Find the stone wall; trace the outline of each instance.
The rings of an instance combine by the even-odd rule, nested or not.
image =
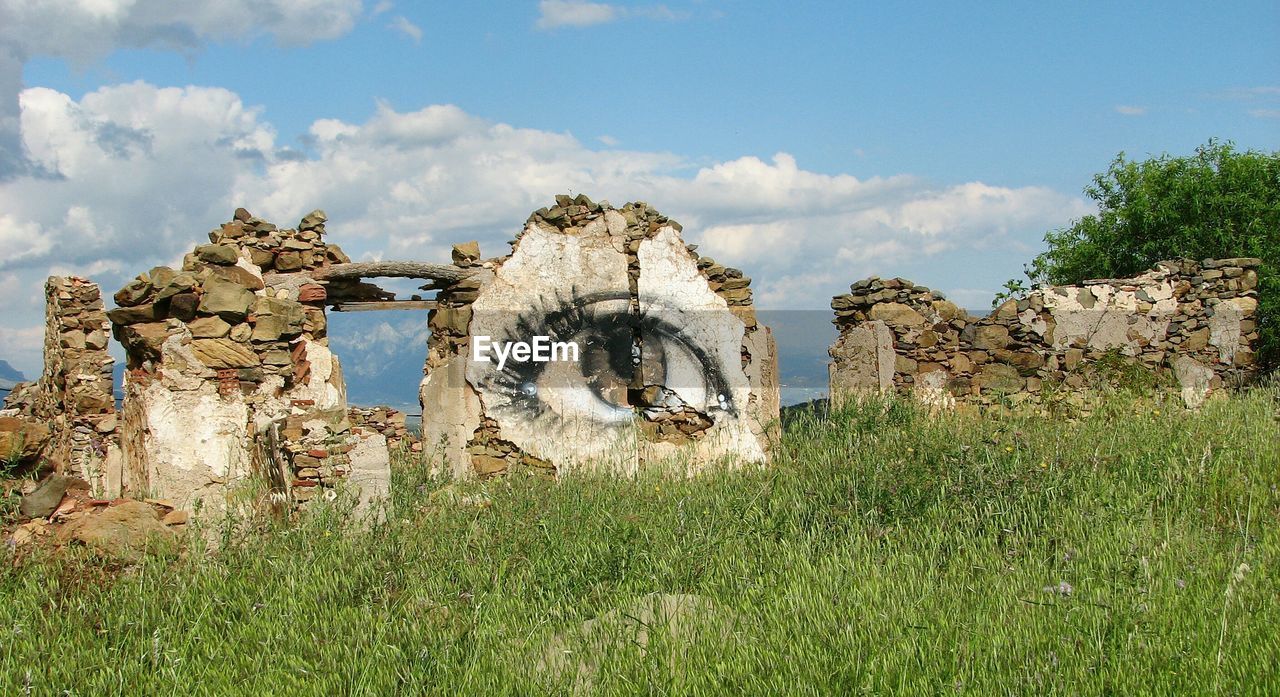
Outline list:
[[[680,239],[680,225],[643,203],[630,203],[618,209],[582,196],[557,196],[556,205],[533,212],[505,257],[483,260],[475,243],[454,247],[453,264],[475,271],[463,281],[442,286],[429,320],[431,332],[421,391],[424,449],[439,454],[454,476],[488,476],[515,470],[560,474],[582,466],[631,473],[643,466],[672,464],[694,471],[718,460],[766,461],[770,432],[779,412],[775,351],[769,330],[756,322],[749,281],[741,272],[700,256]],[[580,361],[559,363],[510,362],[500,369],[493,360],[476,360],[474,341],[523,341],[539,335],[581,346]]]
[[[156,267],[130,281],[113,296],[117,307],[105,313],[97,287],[81,279],[50,279],[47,372],[39,385],[15,391],[3,417],[25,413],[24,430],[44,418],[58,430],[57,452],[71,472],[90,480],[102,495],[165,499],[181,510],[216,516],[231,509],[296,507],[354,486],[365,506],[388,491],[389,445],[440,456],[447,470],[457,476],[487,476],[522,469],[559,475],[581,466],[630,473],[651,465],[695,471],[715,462],[766,462],[779,415],[776,351],[770,332],[755,319],[749,278],[698,253],[680,238],[681,227],[642,202],[614,207],[564,196],[532,214],[505,257],[483,260],[476,242],[454,246],[453,266],[421,263],[353,264],[339,248],[324,241],[325,214],[316,210],[286,230],[240,209],[183,259],[180,268]],[[436,278],[423,289],[437,291],[420,397],[424,406],[423,440],[409,435],[403,414],[386,408],[349,409],[339,360],[328,348],[325,306],[340,302],[392,307],[393,295],[358,279],[365,274]],[[522,357],[503,366],[472,355],[482,338],[509,341],[539,337],[576,344],[574,357],[549,366]],[[114,412],[107,328],[126,353],[123,407]],[[113,468],[87,456],[105,457],[117,452]]]
[[[358,485],[362,502],[385,492],[388,477],[385,439],[378,433],[354,433],[350,426],[340,362],[328,347],[324,306],[329,290],[310,279],[309,272],[347,259],[340,249],[323,241],[325,216],[320,210],[305,216],[297,228],[284,230],[239,208],[232,219],[209,234],[210,244],[197,246],[178,269],[157,267],[131,281],[114,296],[118,307],[107,314],[127,354],[122,441],[126,466],[126,492],[135,497],[152,496],[173,501],[179,508],[220,511],[237,504],[257,505],[264,502],[300,504],[331,492],[344,481]]]
[[[352,407],[348,408],[348,417],[351,424],[356,427],[381,434],[386,440],[388,448],[392,450],[403,448],[411,452],[422,452],[422,445],[420,439],[408,429],[406,422],[406,414],[389,406],[377,406],[368,408]]]
[[[43,373],[37,382],[18,385],[5,400],[5,413],[10,417],[40,425],[48,430],[48,439],[39,454],[53,462],[56,472],[82,478],[89,483],[94,496],[110,497],[118,496],[121,486],[121,466],[116,433],[118,422],[112,388],[114,362],[107,349],[110,328],[98,285],[80,277],[49,277],[46,283],[46,324]]]
[[[1254,373],[1254,344],[1257,340],[1256,297],[1258,258],[1161,262],[1150,271],[1134,278],[1087,281],[1083,285],[1038,288],[1025,297],[1007,300],[987,317],[972,317],[937,292],[903,279],[870,278],[853,284],[850,293],[833,298],[839,337],[831,349],[830,390],[835,404],[853,395],[889,391],[908,392],[928,403],[949,406],[959,402],[983,404],[1001,400],[1039,401],[1048,389],[1055,394],[1084,391],[1099,360],[1111,357],[1174,377],[1188,405],[1198,406],[1211,391],[1246,380]]]

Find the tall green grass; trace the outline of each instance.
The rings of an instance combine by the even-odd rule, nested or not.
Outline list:
[[[235,534],[217,553],[153,558],[134,568],[115,568],[77,552],[0,570],[0,694],[537,694],[592,690],[606,694],[1100,694],[1280,694],[1280,492],[1280,390],[1270,386],[1207,405],[1199,414],[1135,397],[1115,397],[1078,422],[1055,422],[1029,416],[928,416],[906,402],[862,404],[825,417],[801,416],[787,424],[775,465],[681,480],[645,473],[632,482],[579,475],[559,482],[522,476],[444,488],[411,462],[399,462],[393,509],[383,521],[362,528],[345,522],[341,509],[321,508],[296,523]],[[647,651],[627,632],[607,647],[583,638],[574,628],[621,607],[625,615],[651,592],[701,596],[691,631],[652,627]],[[548,655],[568,656],[558,671]]]

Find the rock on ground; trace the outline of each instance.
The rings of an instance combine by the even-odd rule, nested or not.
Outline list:
[[[19,507],[19,514],[26,518],[46,518],[51,515],[58,506],[68,488],[78,480],[64,475],[54,474],[47,478],[32,492],[22,497]]]
[[[169,549],[176,545],[177,535],[157,519],[155,507],[141,501],[126,501],[97,514],[80,517],[66,525],[59,533],[59,542],[78,542],[86,545],[102,555],[120,561],[131,562],[140,560],[147,550]]]

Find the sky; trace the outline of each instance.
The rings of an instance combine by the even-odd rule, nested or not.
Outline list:
[[[753,276],[758,306],[771,309],[820,309],[860,277],[900,275],[944,292],[965,307],[980,308],[1042,248],[1043,235],[1095,210],[1081,190],[1122,151],[1131,157],[1189,153],[1212,137],[1275,152],[1280,135],[1280,3],[923,3],[680,1],[663,4],[558,0],[456,3],[341,0],[0,0],[0,356],[30,376],[38,373],[43,332],[43,279],[50,274],[82,274],[102,283],[106,295],[154,265],[174,264],[239,205],[286,227],[316,207],[329,213],[329,238],[357,259],[447,260],[451,243],[478,239],[486,256],[500,255],[529,213],[561,193],[581,193],[616,204],[643,199],[680,222],[700,251]]]

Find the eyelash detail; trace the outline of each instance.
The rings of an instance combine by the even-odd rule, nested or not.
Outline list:
[[[566,293],[544,298],[535,306],[524,309],[506,327],[505,336],[493,336],[496,341],[525,340],[535,336],[548,336],[554,341],[571,341],[589,334],[591,339],[603,341],[607,357],[620,369],[625,361],[629,370],[639,370],[639,357],[628,350],[625,356],[615,356],[609,349],[619,349],[618,343],[625,340],[629,347],[631,336],[650,337],[660,349],[669,342],[687,352],[694,360],[706,382],[703,387],[707,392],[707,411],[737,416],[737,410],[720,362],[678,327],[666,321],[653,308],[638,317],[631,315],[621,303],[630,300],[627,292],[579,294],[574,287]],[[548,364],[508,359],[501,370],[494,367],[485,380],[485,386],[506,397],[510,407],[520,410],[525,417],[545,422],[559,421],[559,416],[546,407],[538,390],[538,382]],[[606,405],[597,392],[594,398],[600,401],[606,415],[621,407]],[[644,409],[629,408],[633,415],[638,416]],[[630,374],[624,375],[617,375],[630,382]],[[584,353],[589,347],[579,346]],[[590,384],[583,389],[593,389]]]

